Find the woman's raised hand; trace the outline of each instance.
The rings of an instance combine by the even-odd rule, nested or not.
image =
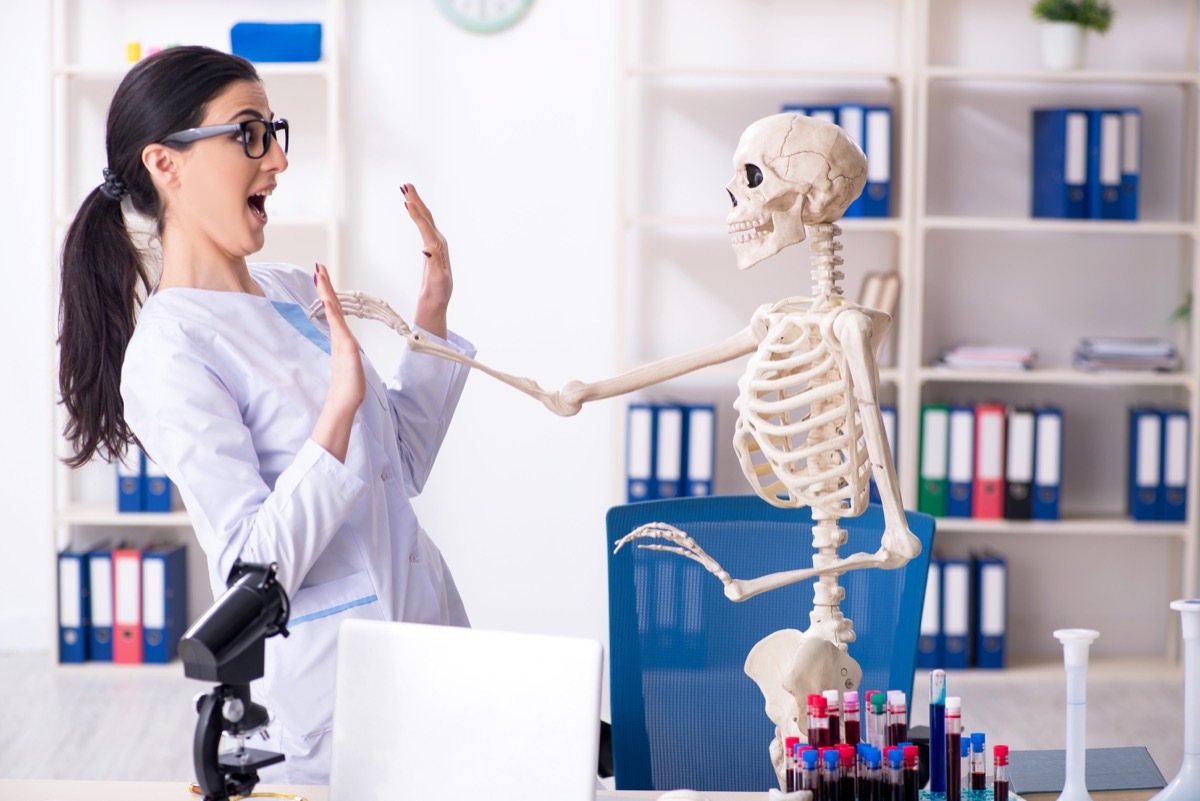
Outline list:
[[[414,320],[416,325],[429,332],[443,338],[447,336],[447,309],[453,290],[453,278],[446,239],[438,229],[428,208],[412,184],[405,184],[400,187],[405,197],[405,207],[421,235],[424,260],[424,272]]]
[[[344,461],[348,447],[350,432],[355,414],[365,396],[366,388],[361,355],[357,341],[347,325],[338,299],[324,265],[317,264],[315,278],[318,295],[323,304],[325,317],[330,327],[331,361],[330,383],[325,403],[313,432],[313,439],[338,459]]]

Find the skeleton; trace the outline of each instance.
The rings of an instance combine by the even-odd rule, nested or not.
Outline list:
[[[808,693],[857,687],[863,674],[846,649],[855,637],[852,624],[838,609],[844,593],[836,578],[850,569],[901,567],[920,552],[920,541],[908,530],[878,405],[877,350],[891,321],[887,314],[851,303],[842,297],[837,221],[865,184],[866,162],[861,150],[837,126],[797,114],[778,114],[754,122],[741,136],[734,158],[735,175],[726,187],[734,206],[727,222],[739,269],[745,270],[791,245],[810,239],[813,297],[791,297],[758,308],[747,327],[717,345],[653,362],[615,377],[591,383],[573,381],[550,393],[530,379],[508,375],[452,350],[411,329],[386,303],[358,292],[338,293],[345,314],[386,323],[406,339],[410,349],[467,364],[534,397],[558,415],[574,415],[586,402],[626,394],[708,366],[752,354],[739,385],[734,445],[743,473],[757,495],[777,507],[812,507],[814,556],[812,566],[746,580],[733,578],[686,533],[662,522],[640,527],[617,542],[616,549],[636,540],[651,540],[638,546],[674,553],[698,562],[723,583],[726,597],[734,601],[817,576],[808,631],[782,630],[763,639],[748,654],[744,670],[763,690],[767,713],[777,727],[770,754],[783,788],[783,741],[788,736],[799,736]],[[838,549],[847,540],[838,520],[861,514],[868,501],[868,481],[875,477],[886,525],[878,551],[839,558]]]

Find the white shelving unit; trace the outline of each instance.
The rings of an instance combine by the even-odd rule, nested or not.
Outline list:
[[[870,0],[854,10],[774,0],[624,0],[621,85],[618,297],[625,308],[618,351],[623,368],[711,344],[743,327],[758,304],[810,291],[807,247],[793,247],[742,274],[735,267],[724,226],[733,149],[746,125],[789,104],[889,103],[894,110],[892,218],[843,220],[846,296],[854,299],[864,273],[892,269],[901,273],[902,292],[880,392],[898,407],[898,471],[907,508],[917,508],[920,405],[935,402],[1057,403],[1065,412],[1063,520],[1051,522],[939,519],[936,550],[952,555],[987,548],[1004,554],[1010,563],[1009,652],[1012,662],[1062,657],[1051,629],[1086,625],[1102,631],[1095,655],[1175,659],[1179,649],[1168,601],[1198,592],[1197,428],[1193,423],[1189,519],[1183,524],[1134,522],[1125,515],[1126,408],[1137,401],[1187,406],[1200,421],[1200,326],[1171,326],[1168,317],[1197,283],[1200,224],[1194,199],[1197,185],[1198,0],[1116,1],[1117,17],[1107,36],[1091,38],[1087,69],[1066,72],[1041,69],[1036,25],[1027,5],[998,0]],[[1144,108],[1140,219],[1132,222],[1030,219],[1031,109],[1056,105],[1118,105]],[[1082,336],[1175,336],[1186,355],[1183,371],[1172,374],[1083,373],[1070,368],[1070,353]],[[930,366],[943,349],[961,340],[1037,347],[1040,367],[1027,372],[953,371]],[[732,401],[744,362],[681,378],[649,396],[717,402],[719,447],[733,429]],[[748,492],[730,447],[718,449],[717,492]]]
[[[111,96],[131,65],[125,62],[126,42],[140,42],[143,48],[196,43],[229,51],[229,28],[238,21],[319,21],[322,25],[322,59],[312,63],[256,63],[275,113],[291,122],[289,169],[279,178],[280,188],[271,199],[267,244],[254,260],[305,264],[319,258],[335,273],[341,261],[343,174],[341,63],[343,0],[306,0],[285,4],[254,0],[219,0],[163,14],[155,0],[52,0],[52,70],[54,153],[52,168],[52,218],[54,222],[54,303],[58,302],[57,265],[62,239],[83,197],[101,182],[101,170],[106,164],[104,141],[106,113]],[[61,463],[69,453],[61,434],[64,422],[60,407],[52,434],[56,459],[54,474],[54,547],[119,540],[141,545],[164,539],[186,541],[189,546],[189,615],[194,619],[212,604],[204,555],[193,537],[188,516],[177,499],[170,513],[117,513],[115,467],[98,461],[73,471]],[[57,406],[57,377],[51,395]]]

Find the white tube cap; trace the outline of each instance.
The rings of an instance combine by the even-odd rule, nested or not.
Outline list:
[[[1186,600],[1176,600],[1169,605],[1171,609],[1182,612],[1182,626],[1184,640],[1200,638],[1200,599],[1188,599]]]
[[[1087,668],[1090,645],[1099,635],[1098,631],[1087,629],[1061,629],[1053,632],[1053,636],[1062,643],[1064,652],[1064,664],[1066,668],[1079,667]]]

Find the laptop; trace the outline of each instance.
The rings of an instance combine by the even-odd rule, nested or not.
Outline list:
[[[350,619],[339,630],[329,801],[453,801],[486,798],[490,801],[595,801],[603,650],[598,642],[584,639],[421,624]]]

